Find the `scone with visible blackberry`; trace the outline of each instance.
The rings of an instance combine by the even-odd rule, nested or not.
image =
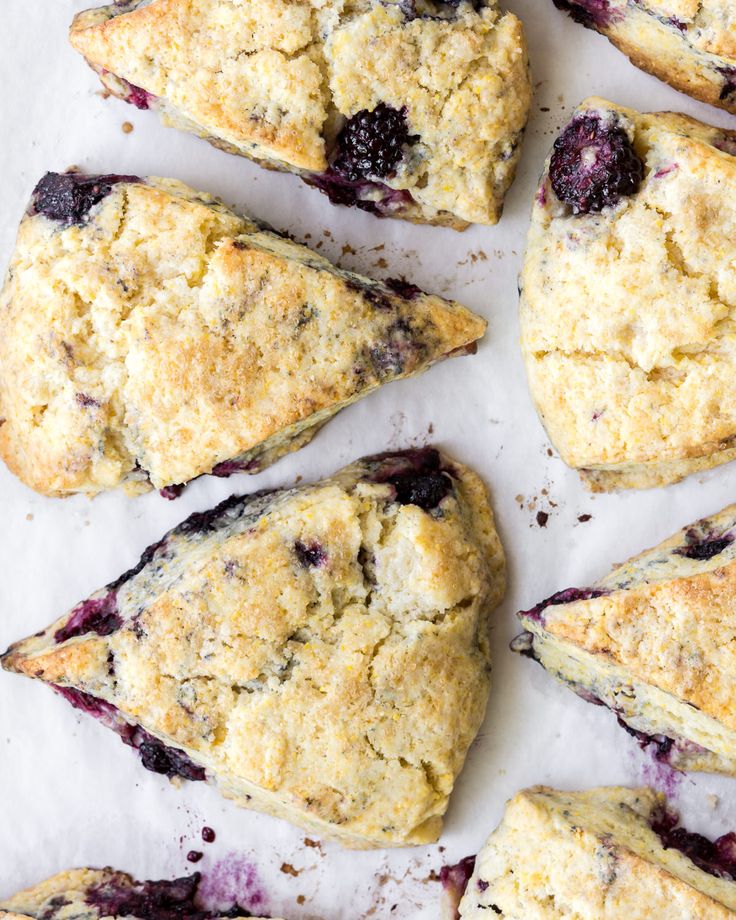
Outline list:
[[[736,8],[731,0],[553,0],[557,7],[568,12],[576,21],[605,35],[611,42],[628,56],[634,65],[654,75],[679,90],[703,101],[736,113]]]
[[[333,203],[356,206],[376,214],[464,229],[470,223],[496,223],[515,171],[530,104],[531,92],[525,38],[518,18],[499,9],[496,0],[353,0],[258,0],[151,0],[114,4],[77,14],[71,29],[71,43],[95,69],[109,92],[137,106],[159,110],[166,124],[192,131],[227,151],[249,157],[270,168],[293,172],[328,194]]]
[[[145,767],[161,774],[214,782],[225,796],[356,848],[423,844],[437,839],[451,791],[483,718],[489,689],[489,616],[504,592],[504,558],[483,484],[475,474],[429,447],[363,459],[315,485],[229,499],[211,511],[193,515],[145,552],[139,564],[40,633],[11,647],[2,659],[3,667],[48,682],[74,705],[98,718],[138,751]]]
[[[673,113],[641,114],[594,97],[583,102],[556,141],[535,199],[522,278],[522,343],[532,395],[550,438],[567,464],[578,469],[593,490],[651,487],[671,482],[736,458],[736,337],[732,314],[736,304],[736,135]]]
[[[678,769],[736,774],[736,504],[718,514],[700,521],[653,548],[616,567],[609,575],[587,588],[567,588],[518,615],[526,631],[514,640],[511,648],[533,658],[586,700],[611,709],[622,726],[644,746],[652,744],[655,757]]]
[[[510,920],[640,920],[725,920],[736,915],[736,834],[728,833],[714,842],[679,826],[679,817],[668,809],[664,796],[648,788],[634,789],[607,787],[569,793],[540,786],[521,791],[508,802],[503,819],[479,853],[458,910],[461,920],[485,920],[496,915]]]
[[[226,208],[215,199],[173,180],[114,176],[91,177],[76,173],[48,174],[37,187],[22,226],[0,301],[0,456],[25,484],[47,495],[92,494],[121,485],[133,494],[153,487],[176,493],[176,487],[204,473],[256,472],[288,452],[305,445],[337,411],[386,382],[415,374],[446,356],[473,350],[487,323],[458,304],[425,294],[405,281],[376,282],[339,269],[314,252]]]
[[[216,920],[220,917],[252,917],[253,915],[236,904],[223,913],[205,910],[196,900],[201,877],[200,873],[170,881],[163,880],[138,882],[125,873],[106,868],[101,870],[91,869],[80,869],[65,871],[0,903],[0,919],[31,918],[38,920],[94,920],[123,917],[141,920]]]

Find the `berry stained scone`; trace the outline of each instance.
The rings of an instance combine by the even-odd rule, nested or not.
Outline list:
[[[87,176],[74,172],[43,177],[21,226],[0,303],[0,456],[23,482],[46,495],[92,494],[121,485],[132,494],[154,487],[175,495],[174,488],[204,473],[225,476],[238,471],[255,472],[306,443],[340,409],[388,381],[417,374],[445,356],[472,352],[487,323],[458,304],[428,295],[406,281],[376,282],[339,269],[311,250],[225,208],[219,201],[173,180],[122,176]]]
[[[164,880],[138,882],[128,874],[107,868],[99,870],[88,868],[64,871],[29,889],[22,891],[5,901],[0,901],[0,919],[15,920],[30,918],[37,920],[101,920],[105,918],[125,917],[134,920],[216,920],[220,918],[255,917],[252,913],[235,904],[224,910],[211,911],[203,908],[197,899],[201,878],[200,873],[168,881]]]
[[[463,229],[470,223],[493,224],[500,218],[504,196],[513,179],[530,105],[531,93],[525,38],[520,20],[489,0],[260,0],[149,0],[113,4],[77,14],[71,29],[71,44],[86,58],[111,93],[141,108],[157,109],[166,124],[194,132],[224,150],[250,158],[267,167],[292,172],[326,193],[333,203],[356,206],[375,214]]]
[[[214,782],[224,795],[352,847],[380,847],[428,843],[437,839],[453,785],[484,716],[489,687],[489,616],[504,592],[504,559],[484,486],[475,474],[430,447],[363,459],[316,485],[231,498],[210,511],[194,514],[144,553],[138,566],[87,599],[42,632],[11,647],[1,660],[5,668],[48,682],[73,705],[99,719],[139,752],[144,767],[167,776]]]
[[[679,90],[703,101],[736,113],[736,7],[732,0],[554,0],[555,5],[568,13],[578,22],[601,33],[629,57],[634,65],[654,75]]]
[[[545,428],[563,461],[580,471],[588,485],[596,491],[664,485],[736,458],[736,337],[733,316],[736,300],[736,135],[673,113],[640,114],[594,97],[583,102],[556,140],[535,199],[521,286],[522,344],[531,392]]]
[[[689,526],[661,544],[616,567],[609,575],[589,587],[564,589],[519,615],[525,631],[511,643],[514,650],[532,658],[586,700],[611,709],[621,725],[644,747],[651,745],[655,757],[677,769],[717,772],[736,776],[736,524],[736,504],[718,514]]]
[[[508,802],[504,816],[481,850],[455,916],[465,920],[486,920],[497,916],[511,920],[684,920],[726,920],[736,914],[736,834],[730,833],[714,841],[679,826],[679,817],[668,808],[664,796],[648,788],[634,789],[607,787],[569,793],[540,786],[521,791]]]

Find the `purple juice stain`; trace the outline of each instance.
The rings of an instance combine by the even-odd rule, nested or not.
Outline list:
[[[587,111],[576,115],[555,141],[549,167],[550,183],[558,199],[569,205],[575,215],[601,211],[605,207],[615,206],[622,197],[636,194],[643,178],[644,167],[625,130],[613,120],[603,120],[597,112]]]
[[[39,181],[32,195],[31,213],[43,215],[49,219],[70,225],[82,223],[93,206],[105,198],[116,184],[123,183],[140,182],[140,177],[121,175],[107,175],[87,176],[75,171],[64,173],[48,173]]]
[[[697,561],[707,561],[723,552],[734,540],[734,534],[726,533],[718,535],[711,533],[704,536],[694,528],[690,528],[685,535],[686,545],[675,550],[675,554]]]
[[[123,621],[118,612],[116,595],[115,591],[110,591],[102,598],[85,600],[73,609],[66,623],[54,633],[54,639],[57,644],[84,634],[95,633],[100,636],[107,636],[118,630],[122,626]]]
[[[403,505],[416,505],[426,511],[430,511],[438,507],[444,498],[453,491],[452,473],[442,467],[440,454],[435,448],[426,447],[373,456],[366,460],[377,465],[370,478],[374,482],[391,484],[395,490],[394,500]]]
[[[700,869],[713,876],[731,881],[736,881],[736,833],[730,832],[719,837],[714,842],[700,834],[688,831],[679,825],[679,814],[665,807],[653,819],[651,823],[652,830],[657,834],[666,849],[676,849],[685,855]]]
[[[458,907],[475,868],[476,856],[472,855],[461,859],[458,863],[447,866],[442,866],[439,872],[439,880],[450,899],[455,909],[454,920],[459,920],[459,912]]]
[[[588,600],[603,596],[609,593],[607,590],[596,588],[579,588],[571,587],[557,592],[528,610],[523,610],[518,612],[517,616],[521,618],[525,617],[541,623],[543,620],[542,614],[547,607],[569,603],[582,600]]]
[[[142,918],[140,920],[212,920],[218,916],[239,917],[250,917],[249,913],[238,906],[237,902],[231,902],[228,908],[212,911],[201,908],[199,901],[202,876],[198,871],[191,875],[170,881],[160,880],[129,883],[122,875],[89,889],[84,899],[88,905],[97,909],[101,916]]]
[[[178,499],[181,495],[186,487],[186,483],[174,484],[166,486],[159,490],[160,496],[170,501]]]
[[[204,855],[203,852],[195,850],[190,850],[187,854],[187,860],[192,863],[200,862]]]
[[[204,826],[201,832],[202,840],[206,843],[211,843],[215,841],[216,837],[216,833],[212,828],[208,826]]]
[[[53,689],[63,697],[74,707],[98,719],[106,727],[114,731],[124,743],[138,751],[143,766],[150,771],[171,777],[177,776],[183,779],[193,781],[204,781],[206,777],[204,769],[194,764],[184,752],[166,745],[146,732],[141,726],[129,724],[115,706],[90,694],[77,689],[53,685]]]
[[[204,872],[198,894],[198,901],[209,909],[215,910],[218,905],[235,903],[250,911],[262,916],[268,905],[267,898],[254,863],[243,854],[232,853],[214,864],[212,868]]]
[[[322,545],[315,541],[313,541],[308,544],[301,541],[296,541],[294,545],[294,551],[300,565],[305,568],[320,567],[326,563],[328,557]]]

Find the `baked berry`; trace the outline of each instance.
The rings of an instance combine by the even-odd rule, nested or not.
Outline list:
[[[327,555],[322,546],[318,543],[314,541],[308,544],[301,541],[295,541],[294,550],[297,558],[301,566],[305,568],[316,567],[322,566],[327,561]]]
[[[48,172],[39,182],[33,192],[32,209],[34,214],[42,214],[48,218],[70,225],[81,223],[87,215],[91,208],[108,195],[114,185],[123,182],[139,182],[139,177],[119,175],[87,176],[77,172],[57,173]]]
[[[350,181],[372,178],[381,179],[393,175],[404,154],[404,146],[416,140],[410,136],[405,111],[395,109],[381,102],[372,111],[362,110],[347,121],[337,137],[337,154],[331,169],[340,176]]]
[[[584,25],[601,28],[611,23],[618,16],[611,8],[609,0],[553,0],[556,7],[565,12],[575,21]]]
[[[111,591],[102,598],[86,600],[73,609],[65,625],[55,632],[54,638],[57,643],[62,643],[74,637],[89,633],[95,633],[101,636],[107,636],[113,633],[122,626],[122,620],[118,613],[115,593]]]
[[[611,121],[604,121],[596,112],[584,112],[574,118],[555,141],[549,169],[550,182],[557,197],[571,207],[574,214],[584,214],[601,211],[604,207],[616,205],[622,197],[636,194],[643,177],[643,165],[628,136],[621,126]]]
[[[679,816],[670,810],[662,809],[652,822],[652,828],[659,837],[664,847],[679,850],[701,869],[711,875],[731,881],[736,879],[736,833],[730,832],[713,841],[700,834],[688,831],[682,827],[678,827]]]
[[[205,772],[202,768],[197,766],[182,752],[167,746],[151,736],[147,736],[138,747],[142,764],[148,770],[156,773],[165,775],[170,778],[176,776],[193,781],[203,781],[205,777]]]
[[[518,616],[526,617],[537,620],[541,620],[543,611],[548,607],[583,600],[587,600],[599,597],[608,593],[606,590],[594,588],[576,588],[572,587],[559,591],[542,601],[529,610],[521,611]]]
[[[422,293],[421,289],[415,285],[402,278],[390,278],[385,280],[385,284],[392,292],[405,299],[410,300],[415,298]]]
[[[719,536],[711,535],[702,538],[696,530],[689,530],[686,534],[686,545],[675,550],[675,554],[698,561],[706,561],[723,552],[734,540],[734,536],[730,534],[723,534]]]

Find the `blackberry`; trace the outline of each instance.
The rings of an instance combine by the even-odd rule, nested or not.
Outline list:
[[[331,169],[338,175],[352,182],[371,177],[382,179],[393,174],[402,158],[404,145],[414,141],[409,132],[405,110],[398,110],[380,102],[373,111],[362,110],[347,121],[337,137],[337,154]]]
[[[324,549],[318,542],[314,541],[308,544],[301,541],[296,541],[294,545],[295,554],[301,566],[305,568],[316,567],[320,567],[327,561],[327,555]]]
[[[117,610],[116,596],[114,591],[110,591],[107,595],[101,598],[87,600],[78,605],[72,612],[66,624],[57,630],[54,635],[55,643],[61,643],[77,636],[92,633],[102,636],[107,636],[118,630],[122,625],[122,619]]]
[[[706,561],[723,552],[734,540],[734,535],[727,533],[719,536],[710,534],[702,538],[694,528],[686,532],[686,545],[675,550],[675,554],[698,561]]]
[[[204,781],[206,772],[200,767],[196,765],[182,752],[169,747],[143,731],[144,740],[137,745],[142,765],[151,772],[165,775],[170,778],[176,776],[192,781]]]
[[[610,8],[610,0],[553,0],[555,6],[569,15],[574,21],[589,27],[604,27],[615,19],[615,14]]]
[[[702,870],[716,877],[728,880],[736,880],[736,833],[727,833],[713,841],[700,834],[688,831],[682,827],[678,827],[679,815],[665,808],[652,821],[652,830],[659,836],[664,848],[679,850]]]
[[[69,225],[81,223],[92,207],[108,195],[115,184],[123,182],[140,182],[139,177],[119,175],[87,176],[77,172],[57,173],[48,172],[40,181],[33,192],[32,209],[34,214],[42,214],[50,219],[62,222]]]
[[[617,124],[604,122],[598,114],[587,112],[575,117],[555,141],[549,171],[552,188],[559,199],[572,207],[574,214],[600,212],[604,207],[617,205],[622,196],[636,194],[643,177],[643,165],[625,131]]]

